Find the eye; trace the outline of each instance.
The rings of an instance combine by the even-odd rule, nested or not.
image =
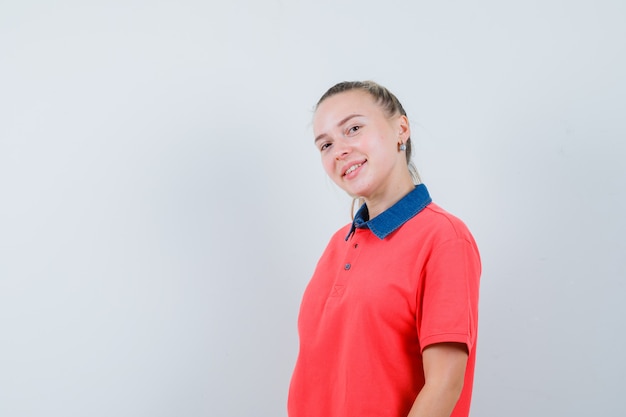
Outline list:
[[[353,126],[348,129],[348,135],[354,134],[361,129],[361,126],[357,125]]]
[[[320,151],[323,151],[327,149],[331,146],[331,143],[326,142],[328,143],[323,143],[320,147]]]

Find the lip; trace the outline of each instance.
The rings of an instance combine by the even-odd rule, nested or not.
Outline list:
[[[349,162],[343,165],[341,171],[341,176],[344,178],[348,175],[352,174],[358,171],[367,161],[367,159],[363,159],[361,160],[357,160]],[[358,164],[362,165],[356,169],[348,174],[346,174],[346,171],[351,167],[355,165],[360,165]]]

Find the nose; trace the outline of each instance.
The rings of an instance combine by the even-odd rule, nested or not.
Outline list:
[[[340,160],[344,159],[347,155],[349,155],[352,149],[351,149],[350,145],[343,141],[337,141],[334,146],[335,156],[335,160]]]

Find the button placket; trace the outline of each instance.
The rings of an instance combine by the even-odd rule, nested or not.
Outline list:
[[[343,269],[346,271],[350,271],[359,254],[360,250],[359,248],[360,244],[355,235],[353,238],[355,240],[350,243],[350,248],[346,251],[346,255]]]
[[[345,251],[343,262],[341,266],[341,271],[338,272],[336,279],[329,295],[331,299],[337,300],[343,296],[349,285],[351,277],[348,273],[352,271],[354,268],[360,252],[360,240],[357,233],[352,238],[348,246]]]

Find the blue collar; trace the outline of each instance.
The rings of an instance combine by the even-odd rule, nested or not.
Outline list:
[[[432,200],[425,185],[419,183],[415,188],[392,206],[377,216],[370,220],[367,206],[364,204],[360,207],[355,216],[350,230],[345,239],[347,241],[355,231],[356,228],[369,228],[371,232],[379,238],[383,239],[396,230],[426,207]]]

